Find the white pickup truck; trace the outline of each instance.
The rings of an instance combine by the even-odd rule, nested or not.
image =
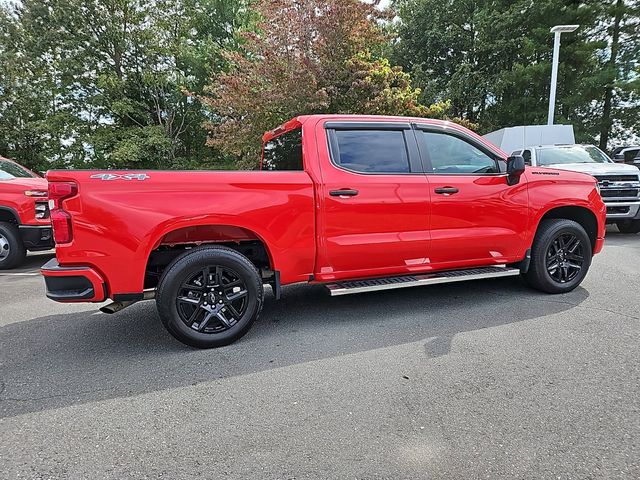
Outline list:
[[[636,166],[612,162],[607,155],[598,148],[591,145],[577,145],[554,145],[530,147],[514,151],[511,155],[522,155],[525,159],[525,163],[534,166],[542,166],[586,173],[595,177],[598,181],[601,195],[607,207],[607,223],[615,223],[620,231],[624,233],[640,233],[640,171]]]
[[[487,139],[513,155],[522,155],[527,165],[548,167],[590,174],[598,180],[601,196],[607,207],[607,223],[616,224],[622,233],[640,233],[640,171],[636,166],[614,162],[600,149],[592,145],[575,144],[572,126],[560,125],[552,126],[527,126],[507,128],[485,135]]]

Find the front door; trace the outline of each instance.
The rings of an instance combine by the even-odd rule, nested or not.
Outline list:
[[[430,126],[418,126],[416,130],[418,145],[423,159],[431,193],[431,232],[430,261],[435,268],[453,268],[473,265],[506,263],[521,259],[527,247],[524,243],[529,219],[527,186],[524,177],[522,183],[512,186],[507,185],[504,163],[497,154],[471,136],[455,130]]]
[[[319,220],[319,237],[324,244],[320,244],[317,279],[325,280],[405,273],[424,269],[428,261],[429,235],[428,223],[429,193],[426,178],[423,173],[411,125],[407,123],[329,123],[324,125],[329,141],[326,152],[331,161],[323,162],[321,201],[322,214]]]

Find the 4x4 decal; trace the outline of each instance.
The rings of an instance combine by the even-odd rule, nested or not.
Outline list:
[[[142,181],[151,178],[147,174],[141,173],[114,174],[110,173],[104,173],[100,174],[95,174],[89,177],[93,179],[110,180],[128,180],[126,181],[135,180]]]

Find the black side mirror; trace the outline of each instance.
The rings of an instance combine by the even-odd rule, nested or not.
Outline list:
[[[519,183],[521,175],[525,172],[525,161],[523,157],[518,155],[508,157],[507,162],[507,181],[508,185],[514,185]]]

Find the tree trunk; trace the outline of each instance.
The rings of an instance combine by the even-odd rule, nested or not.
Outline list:
[[[620,29],[622,21],[624,4],[624,0],[616,0],[615,13],[612,35],[611,54],[607,67],[611,73],[610,82],[607,83],[604,98],[603,109],[601,121],[599,147],[606,152],[612,126],[612,120],[611,116],[612,110],[612,102],[615,84],[618,76],[617,69],[617,57],[619,48],[620,34]]]

